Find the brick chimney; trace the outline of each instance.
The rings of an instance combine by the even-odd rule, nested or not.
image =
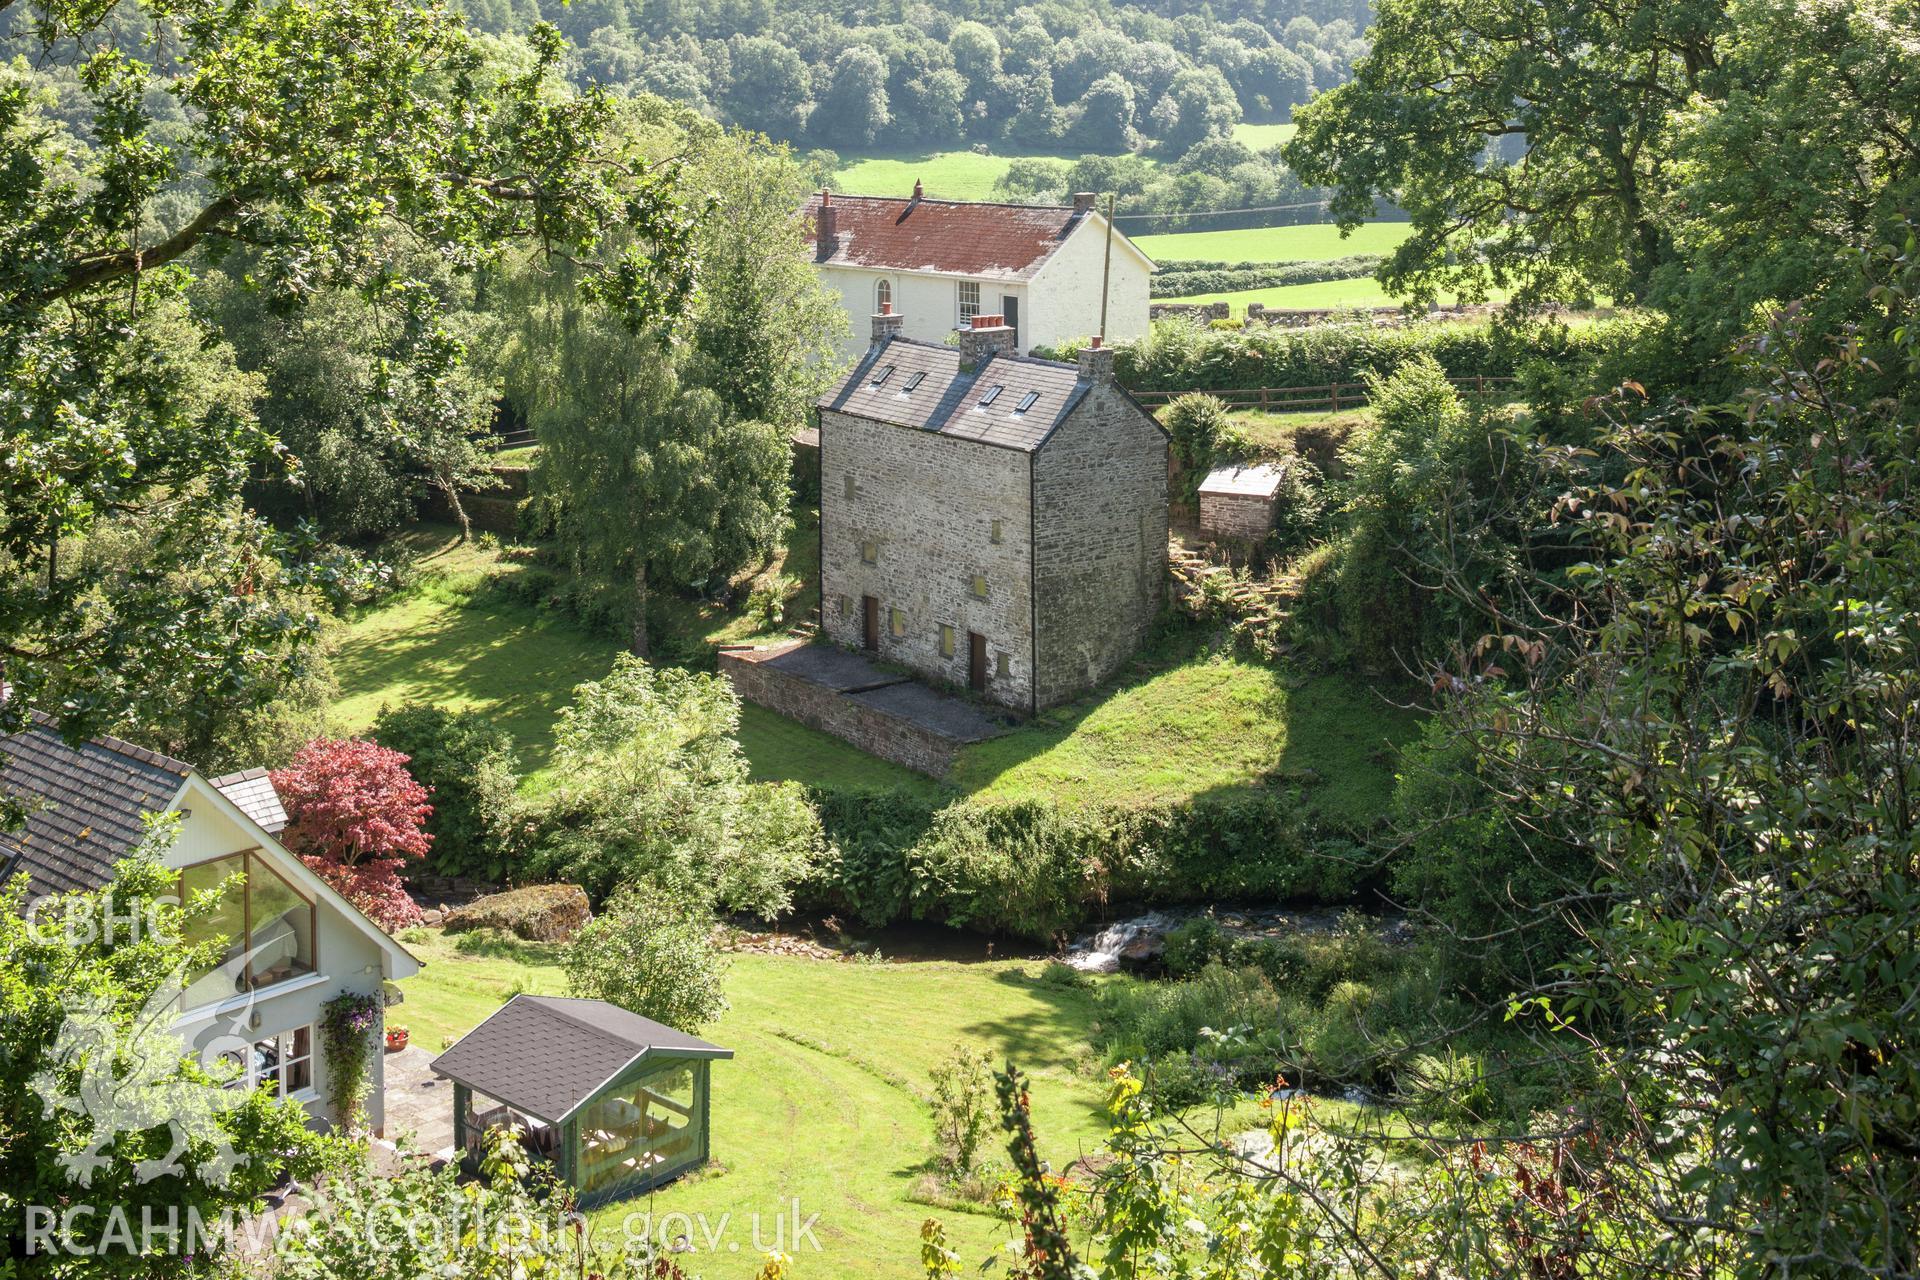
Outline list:
[[[1078,379],[1097,384],[1111,384],[1114,380],[1114,350],[1105,345],[1101,337],[1095,336],[1077,353]]]
[[[820,203],[816,215],[816,260],[825,261],[832,257],[837,248],[837,209],[832,203],[830,190],[822,188]]]
[[[878,346],[890,338],[902,336],[904,317],[894,311],[891,303],[884,303],[878,312],[871,316],[871,342],[873,346]]]
[[[1091,192],[1075,192],[1073,196],[1073,208],[1075,213],[1082,214],[1094,211],[1097,193]]]
[[[1005,323],[1004,316],[999,314],[978,314],[972,317],[970,326],[959,331],[959,345],[962,369],[975,369],[994,353],[1014,355],[1016,330]]]

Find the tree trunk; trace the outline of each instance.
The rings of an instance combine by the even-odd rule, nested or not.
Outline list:
[[[463,544],[471,539],[471,520],[460,499],[456,485],[444,479],[436,477],[436,484],[446,497],[460,527],[459,542]]]
[[[643,554],[636,554],[633,578],[634,597],[631,641],[630,646],[632,654],[644,659],[650,657],[647,632],[648,592],[646,560]]]

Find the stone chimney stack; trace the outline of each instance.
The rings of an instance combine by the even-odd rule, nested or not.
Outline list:
[[[1114,350],[1105,345],[1101,337],[1095,336],[1077,353],[1078,375],[1081,380],[1096,384],[1111,384],[1114,380]]]
[[[837,209],[832,203],[830,190],[823,188],[816,216],[816,259],[821,262],[830,259],[837,249]]]
[[[871,316],[871,342],[873,346],[879,346],[890,338],[902,336],[904,317],[894,311],[891,303],[883,303],[880,310]]]
[[[962,369],[976,369],[994,353],[1014,355],[1016,330],[1005,323],[1004,316],[999,314],[977,314],[972,319],[970,327],[959,331],[959,345]]]
[[[1084,214],[1095,210],[1096,192],[1075,192],[1073,196],[1073,209],[1076,214]]]

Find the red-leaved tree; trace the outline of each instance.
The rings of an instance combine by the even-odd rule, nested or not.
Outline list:
[[[422,826],[432,811],[427,790],[407,772],[408,755],[366,740],[315,739],[300,750],[289,766],[270,775],[290,818],[281,840],[346,898],[389,931],[420,922],[422,916],[400,881],[401,867],[426,855],[432,839]]]

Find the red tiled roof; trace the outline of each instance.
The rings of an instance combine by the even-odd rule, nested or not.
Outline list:
[[[832,254],[815,259],[827,264],[885,270],[921,271],[1004,279],[1025,278],[1037,270],[1087,215],[1069,207],[1018,205],[832,194],[836,241]],[[815,192],[803,208],[809,244],[814,243],[822,196]]]

